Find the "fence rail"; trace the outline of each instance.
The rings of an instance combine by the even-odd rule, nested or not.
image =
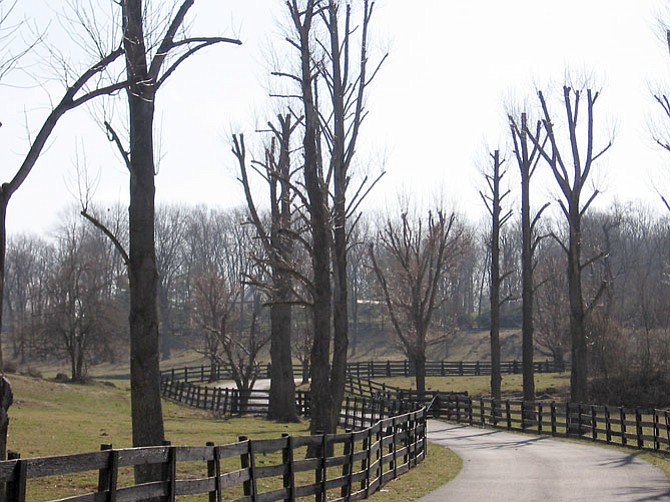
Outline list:
[[[606,406],[571,403],[541,402],[531,402],[511,400],[474,399],[468,396],[457,395],[445,402],[439,400],[439,395],[429,411],[431,416],[468,424],[492,427],[559,437],[569,437],[610,444],[634,447],[640,449],[670,451],[670,411],[664,410]]]
[[[366,379],[415,376],[416,372],[413,364],[407,360],[400,360],[394,361],[368,361],[347,363],[347,374],[352,377]],[[193,367],[175,368],[162,371],[163,378],[188,382],[211,382],[232,379],[232,372],[229,366],[222,365],[202,365]],[[491,363],[487,361],[426,361],[426,376],[475,376],[491,374]],[[539,373],[554,373],[567,371],[566,365],[547,360],[534,363],[534,372]],[[506,374],[520,374],[522,370],[521,362],[516,360],[501,361],[501,373]],[[271,364],[264,364],[257,367],[257,377],[262,378],[270,378]],[[301,365],[294,365],[293,370],[295,378],[301,378],[303,374],[303,369]]]
[[[157,496],[170,501],[181,495],[209,494],[209,500],[265,501],[290,500],[313,495],[316,501],[335,500],[357,500],[365,498],[424,460],[426,452],[426,408],[378,420],[373,425],[361,430],[337,434],[327,434],[263,440],[254,440],[243,437],[236,443],[217,446],[210,443],[203,447],[180,446],[116,449],[106,446],[99,452],[39,458],[17,459],[0,462],[0,485],[5,483],[7,488],[7,502],[24,502],[31,499],[29,481],[41,478],[93,471],[98,477],[97,487],[89,493],[71,496],[67,502],[134,501]],[[150,483],[132,484],[132,467],[147,464],[162,465],[163,480]],[[345,407],[343,423],[359,421],[361,417],[374,418],[375,410]]]

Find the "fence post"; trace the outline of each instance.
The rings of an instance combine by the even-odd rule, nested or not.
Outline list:
[[[507,423],[507,429],[509,430],[512,428],[511,419],[510,400],[508,399],[507,398],[505,406]]]
[[[373,460],[373,452],[372,447],[375,442],[375,438],[373,436],[373,428],[371,425],[368,430],[367,442],[364,447],[366,448],[365,475],[365,498],[369,498],[371,494],[370,490],[372,470]]]
[[[659,419],[658,410],[654,409],[653,412],[653,427],[654,445],[654,449],[659,451],[660,447],[659,434]]]
[[[543,406],[541,402],[538,403],[537,414],[537,418],[538,434],[540,435],[542,434],[542,430],[543,410]]]
[[[98,479],[98,492],[102,493],[106,492],[109,494],[106,500],[114,500],[117,484],[118,462],[118,452],[112,450],[112,444],[101,444],[100,449],[102,451],[109,451],[109,455],[107,465],[105,468],[99,470]]]
[[[26,461],[20,459],[20,455],[16,452],[8,452],[8,460],[17,460],[13,481],[7,483],[6,488],[7,502],[25,502],[26,498],[27,468]]]
[[[214,491],[209,491],[209,502],[219,502],[220,498],[219,478],[219,474],[217,471],[217,462],[215,444],[212,442],[206,442],[206,446],[212,448],[212,452],[213,460],[207,460],[207,474],[208,478],[214,478]]]
[[[582,412],[582,405],[580,402],[577,406],[578,414],[578,437],[582,436],[583,427]]]
[[[644,439],[641,414],[639,408],[636,408],[635,411],[636,428],[637,444],[638,448],[641,449],[644,447]]]
[[[283,487],[287,489],[288,495],[285,501],[291,501],[295,499],[295,495],[294,491],[295,485],[295,475],[293,465],[294,460],[293,453],[293,438],[286,433],[282,433],[282,437],[286,439],[286,445],[282,450],[282,462],[286,467],[286,471],[283,477]]]
[[[597,440],[597,415],[596,408],[593,404],[591,407],[591,416],[592,436],[592,440],[595,441]]]
[[[483,427],[485,424],[485,417],[484,400],[481,396],[480,399],[480,423]]]
[[[552,401],[550,410],[551,416],[551,435],[554,436],[556,435],[557,424],[556,407],[555,401]]]
[[[621,437],[622,445],[625,446],[627,445],[626,429],[625,416],[625,411],[623,407],[619,407],[620,413],[620,418],[621,426],[620,424],[621,432]]]
[[[346,484],[343,485],[341,489],[341,498],[348,501],[351,493],[352,483],[351,478],[353,473],[354,435],[351,429],[346,429],[345,432],[350,435],[348,439],[344,444],[343,455],[345,458],[342,469],[342,476],[346,478]]]
[[[605,416],[606,442],[609,444],[611,441],[612,436],[611,431],[611,420],[610,411],[608,406],[605,406]]]
[[[247,469],[249,472],[249,479],[243,482],[243,494],[247,497],[252,497],[251,500],[254,500],[256,493],[256,482],[254,470],[254,460],[251,440],[250,440],[245,436],[239,436],[239,442],[246,442],[247,444],[246,452],[240,455],[240,461],[241,469]]]

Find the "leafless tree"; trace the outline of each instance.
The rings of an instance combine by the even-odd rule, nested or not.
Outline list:
[[[291,349],[292,305],[295,301],[293,288],[295,264],[294,259],[294,204],[295,192],[293,174],[298,170],[291,164],[291,137],[298,125],[292,121],[291,114],[277,116],[277,124],[268,123],[272,136],[269,146],[265,150],[265,160],[255,162],[256,169],[269,187],[270,219],[267,223],[261,218],[251,191],[244,139],[242,135],[233,137],[233,152],[239,163],[240,179],[244,189],[250,219],[262,244],[264,253],[256,258],[257,262],[268,270],[267,276],[271,278],[270,284],[257,284],[269,293],[271,326],[270,349],[271,360],[270,389],[268,418],[286,422],[298,420],[295,404],[295,389]]]
[[[515,157],[521,176],[521,223],[522,243],[521,264],[522,286],[522,347],[523,389],[524,399],[530,401],[535,400],[534,366],[533,361],[535,348],[534,339],[533,311],[534,305],[534,290],[535,286],[533,277],[534,263],[534,254],[540,239],[535,230],[543,211],[547,208],[548,204],[543,205],[533,216],[531,212],[531,180],[541,157],[538,146],[531,144],[526,133],[528,127],[526,113],[521,113],[520,124],[512,114],[508,116]],[[541,134],[541,124],[538,123],[534,135],[543,146],[547,138]]]
[[[313,327],[315,333],[311,356],[312,378],[312,418],[310,427],[312,431],[334,432],[344,390],[348,344],[347,249],[352,216],[356,214],[361,201],[376,182],[364,178],[357,188],[351,185],[352,176],[350,170],[354,158],[361,125],[365,116],[364,98],[379,66],[370,72],[368,48],[369,27],[375,3],[365,0],[360,7],[360,24],[353,23],[352,5],[335,0],[292,0],[286,3],[291,21],[292,33],[287,39],[293,49],[297,51],[300,68],[296,73],[278,72],[274,74],[288,78],[300,86],[297,95],[302,107],[304,177],[306,216],[311,234],[309,245],[312,264],[312,275],[309,287],[314,317]],[[295,93],[283,97],[297,97]]]
[[[44,318],[47,348],[52,348],[55,353],[64,353],[70,364],[72,381],[80,382],[85,380],[88,366],[108,347],[104,340],[119,338],[124,330],[119,308],[115,305],[110,296],[105,294],[109,290],[110,284],[104,284],[107,277],[104,271],[109,265],[100,246],[105,243],[97,242],[79,225],[73,222],[60,232],[52,269],[47,280],[48,305]]]
[[[492,163],[489,171],[484,173],[488,188],[486,192],[479,192],[491,217],[491,227],[490,236],[487,243],[490,248],[490,329],[491,363],[491,394],[494,399],[501,399],[501,384],[502,380],[501,369],[500,338],[500,311],[502,304],[510,300],[510,297],[501,297],[501,285],[508,275],[509,271],[501,271],[500,262],[500,236],[501,228],[511,217],[513,213],[509,210],[505,211],[502,205],[505,198],[509,195],[510,191],[503,188],[500,184],[507,171],[503,168],[504,159],[501,159],[499,151],[495,150],[491,155]]]
[[[122,32],[118,54],[124,54],[126,79],[120,87],[127,91],[129,125],[128,146],[124,146],[123,142],[110,123],[105,123],[111,141],[115,143],[130,175],[129,244],[127,252],[120,244],[118,248],[127,265],[130,291],[129,322],[130,326],[131,404],[134,446],[160,445],[165,441],[160,396],[158,311],[157,307],[158,279],[155,240],[155,164],[153,144],[155,100],[159,89],[184,61],[203,49],[219,43],[240,44],[238,40],[221,37],[180,37],[187,15],[195,0],[178,1],[156,27],[156,20],[148,16],[142,0],[120,0]],[[136,480],[149,481],[160,479],[162,475],[160,466],[142,466],[135,469]],[[89,214],[88,219],[114,240],[113,234],[105,229]]]
[[[380,234],[380,250],[370,246],[370,258],[395,330],[408,358],[416,369],[416,386],[418,391],[425,391],[425,375],[426,351],[429,346],[442,341],[442,337],[430,337],[431,324],[436,308],[446,299],[440,296],[440,282],[460,252],[459,248],[461,233],[456,217],[453,213],[448,215],[441,210],[430,211],[425,219],[413,219],[404,211],[399,221],[387,220]]]
[[[600,94],[590,88],[574,89],[566,85],[563,89],[563,103],[566,115],[566,124],[568,139],[566,152],[561,146],[550,111],[542,91],[537,92],[542,112],[541,125],[548,137],[548,145],[545,145],[535,131],[526,130],[529,138],[551,169],[561,194],[559,204],[568,224],[569,234],[567,242],[561,244],[567,255],[567,272],[570,308],[571,359],[571,401],[576,402],[584,402],[587,398],[588,365],[586,321],[604,288],[599,289],[592,300],[585,307],[582,284],[582,270],[593,258],[589,259],[586,263],[582,261],[582,218],[599,192],[595,190],[589,194],[585,193],[588,180],[595,162],[607,152],[612,144],[611,139],[602,149],[596,150],[594,133],[595,125],[594,110],[595,104]],[[582,103],[586,105],[586,131],[584,136],[580,136],[582,130],[578,127]],[[583,195],[589,195],[585,201]]]
[[[184,241],[187,223],[187,211],[182,207],[174,205],[159,208],[156,214],[156,250],[157,268],[159,275],[159,304],[161,348],[161,359],[168,359],[171,353],[172,341],[175,330],[174,294],[184,260]]]

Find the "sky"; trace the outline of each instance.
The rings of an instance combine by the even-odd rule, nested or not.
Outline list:
[[[399,199],[426,205],[438,200],[476,220],[486,211],[479,195],[489,152],[497,148],[511,161],[505,107],[537,109],[536,89],[543,89],[556,106],[566,77],[576,82],[585,76],[602,92],[596,106],[596,128],[602,145],[613,137],[613,147],[595,167],[594,180],[602,193],[596,201],[603,208],[617,201],[637,200],[660,209],[658,190],[670,192],[670,155],[661,151],[651,140],[650,125],[659,114],[651,93],[661,85],[670,90],[670,58],[657,21],[667,10],[662,0],[566,0],[558,2],[478,0],[474,2],[377,0],[373,22],[373,55],[390,54],[370,89],[367,104],[368,112],[358,150],[358,169],[372,174],[385,172],[363,209],[395,211]],[[197,0],[190,13],[191,34],[233,36],[242,40],[243,46],[221,45],[187,61],[159,93],[156,112],[158,155],[157,202],[233,207],[243,205],[243,195],[235,174],[236,162],[230,151],[231,133],[245,133],[248,137],[274,114],[276,104],[268,98],[269,52],[281,54],[283,42],[281,26],[283,0]],[[96,186],[93,200],[100,204],[127,204],[128,175],[99,126],[100,106],[78,109],[62,118],[46,150],[29,177],[10,202],[7,224],[10,235],[20,232],[48,232],[56,226],[64,206],[77,203],[76,164],[85,165]],[[0,182],[12,178],[26,150],[30,138],[62,91],[57,78],[44,66],[25,59],[23,73],[7,76],[0,85]],[[60,2],[24,0],[14,14],[25,16],[31,26],[45,26],[46,38],[66,55],[74,55],[80,49],[66,36],[56,14]],[[539,176],[532,196],[538,205],[552,198],[553,183],[546,174]],[[514,183],[516,166],[509,164],[510,180]]]

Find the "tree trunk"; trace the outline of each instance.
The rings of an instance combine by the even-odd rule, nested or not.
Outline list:
[[[522,197],[521,204],[522,232],[522,254],[521,258],[522,276],[522,359],[523,381],[523,395],[525,401],[534,401],[535,397],[534,372],[534,340],[533,309],[534,305],[533,282],[533,240],[530,210],[531,162],[529,158],[527,138],[525,132],[527,128],[526,121],[526,115],[522,113],[522,124],[520,134],[521,155],[516,154],[520,161]]]
[[[9,197],[4,186],[0,187],[0,335],[3,331],[3,322],[4,288],[5,278],[6,256],[6,215]],[[0,372],[4,373],[4,365],[3,348],[1,336],[0,337]]]
[[[575,403],[584,403],[587,399],[588,362],[586,337],[584,324],[585,316],[582,293],[581,278],[581,219],[577,203],[570,205],[570,230],[568,254],[568,283],[570,311],[571,359],[571,401]]]
[[[500,211],[499,206],[496,201],[496,206],[493,210],[493,224],[491,240],[491,258],[490,325],[491,372],[491,394],[494,399],[501,399],[501,368],[500,325],[500,286],[501,282],[499,257],[500,253]]]
[[[298,421],[297,412],[295,404],[295,387],[291,356],[291,305],[284,303],[275,303],[270,306],[271,328],[270,352],[272,364],[270,377],[271,381],[269,400],[268,418],[282,422],[293,422]]]
[[[129,274],[130,308],[129,316],[132,432],[134,447],[161,445],[164,441],[164,431],[160,393],[159,349],[159,337],[157,303],[158,281],[154,236],[155,214],[155,184],[153,140],[153,129],[155,88],[148,76],[143,29],[142,1],[138,0],[124,0],[124,40],[128,77],[130,82],[128,90],[130,129],[130,194],[129,217]],[[160,481],[162,475],[160,464],[135,467],[136,482]]]
[[[168,287],[159,283],[159,293],[160,337],[161,360],[166,360],[170,358],[171,352],[171,342],[172,328],[170,320],[168,289]]]
[[[426,357],[425,353],[416,354],[413,356],[415,368],[415,379],[417,392],[422,393],[426,392]]]
[[[331,376],[331,392],[333,396],[333,421],[337,423],[345,389],[348,342],[347,222],[346,194],[348,182],[348,166],[345,159],[346,119],[344,78],[346,78],[341,69],[342,59],[341,47],[338,25],[338,15],[339,3],[331,0],[329,4],[329,27],[331,43],[333,122],[333,140],[331,156],[331,164],[333,168],[334,185],[333,228],[333,354]],[[346,41],[349,33],[345,33],[343,37]],[[345,58],[348,63],[348,53]]]

